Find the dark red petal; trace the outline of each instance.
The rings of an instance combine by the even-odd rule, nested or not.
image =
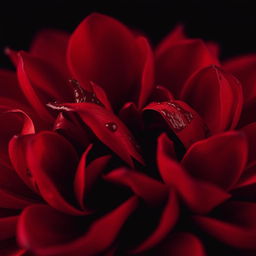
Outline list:
[[[165,53],[171,46],[179,43],[183,40],[188,39],[185,34],[184,31],[184,26],[180,24],[179,23],[167,36],[167,37],[163,39],[163,40],[158,46],[156,50],[156,55],[159,56]]]
[[[92,188],[95,182],[99,177],[104,170],[107,164],[110,159],[110,156],[104,156],[97,158],[88,164],[87,162],[88,160],[88,155],[92,147],[92,145],[90,145],[83,154],[81,158],[76,172],[74,184],[74,188],[76,196],[81,208],[85,208],[85,198]]]
[[[230,74],[224,72],[215,66],[211,66],[201,70],[189,79],[182,89],[181,98],[196,110],[205,121],[210,129],[213,133],[235,128],[239,120],[242,108],[243,101],[242,88],[237,79]]]
[[[179,193],[182,197],[187,206],[194,212],[202,213],[206,213],[210,211],[219,204],[226,200],[230,197],[225,191],[213,185],[213,184],[198,180],[192,177],[183,169],[181,165],[173,160],[169,154],[168,149],[171,142],[167,138],[165,135],[161,135],[158,140],[157,159],[158,167],[162,178],[166,184],[172,185]]]
[[[249,165],[247,167],[244,171],[242,175],[239,180],[240,181],[236,184],[235,188],[242,188],[246,186],[255,185],[256,185],[256,160]]]
[[[73,206],[74,201],[73,186],[73,181],[78,160],[77,154],[69,142],[59,135],[57,133],[45,131],[33,136],[30,140],[27,146],[27,159],[28,167],[34,179],[43,198],[53,207],[59,210],[67,213],[77,215],[84,213]]]
[[[63,31],[55,30],[45,29],[36,34],[36,35],[32,43],[30,50],[30,52],[33,56],[38,57],[49,63],[57,68],[58,68],[58,70],[64,74],[68,74],[68,70],[66,64],[66,52],[69,38],[69,34]]]
[[[245,134],[247,139],[249,148],[248,151],[248,162],[250,163],[256,161],[256,153],[255,155],[256,149],[256,122],[255,122],[246,126],[241,129]]]
[[[73,232],[77,231],[69,220],[71,217],[60,213],[46,206],[35,205],[26,209],[22,214],[18,227],[18,238],[21,244],[26,248],[28,248],[40,255],[57,256],[68,256],[73,255],[80,256],[84,256],[86,251],[86,256],[99,255],[112,246],[122,226],[126,220],[135,209],[139,201],[134,197],[128,200],[111,212],[92,223],[89,227],[85,234],[76,239],[67,239],[70,233],[70,228]]]
[[[232,131],[213,136],[207,139],[198,142],[194,144],[189,148],[184,157],[182,161],[182,164],[188,171],[193,177],[212,183],[226,190],[230,189],[237,182],[241,175],[244,169],[247,162],[247,142],[246,138],[243,133],[239,132]]]
[[[124,102],[132,91],[139,78],[139,73],[141,70],[141,63],[139,51],[136,40],[132,33],[125,26],[114,19],[100,14],[92,14],[87,17],[77,28],[72,35],[69,43],[68,52],[68,64],[73,77],[78,80],[83,87],[87,80],[95,82],[104,88],[111,102],[116,106]]]
[[[104,178],[108,181],[116,183],[122,186],[126,186],[130,188],[134,193],[137,196],[141,198],[147,202],[149,204],[155,206],[155,205],[159,205],[164,201],[166,200],[168,192],[167,187],[163,184],[158,181],[151,178],[138,172],[124,168],[120,168],[115,170],[104,176]]]
[[[20,209],[25,207],[26,206],[36,202],[37,201],[33,198],[33,194],[32,192],[22,181],[15,172],[15,171],[7,167],[0,164],[0,178],[1,176],[0,183],[0,207],[4,208],[15,209]]]
[[[16,226],[18,218],[17,216],[12,216],[8,217],[1,217],[0,220],[0,240],[2,240],[14,237],[16,233]]]
[[[160,102],[168,101],[172,101],[175,100],[174,97],[170,91],[166,88],[162,86],[158,86],[160,85],[156,86],[151,96],[151,101]]]
[[[220,50],[220,46],[217,42],[209,41],[205,43],[207,44],[206,45],[209,50],[213,56],[214,56],[218,59],[220,55],[221,49]]]
[[[206,46],[201,40],[196,39],[190,40],[184,40],[177,44],[172,45],[165,50],[160,52],[156,57],[156,79],[157,83],[165,86],[170,89],[175,96],[179,96],[179,95],[186,80],[194,73],[203,68],[213,64],[218,64],[215,58],[210,53]]]
[[[149,43],[146,38],[140,36],[137,40],[140,49],[145,57],[142,74],[141,81],[140,90],[138,100],[138,108],[141,109],[146,103],[148,99],[152,92],[154,84],[154,60],[153,53],[149,44]]]
[[[79,115],[83,121],[104,144],[114,151],[117,155],[131,166],[133,165],[132,157],[141,163],[143,163],[143,160],[137,149],[138,147],[133,138],[130,132],[124,124],[111,112],[102,107],[95,104],[89,103],[77,103],[75,104],[69,103],[58,105],[51,105],[51,107],[62,110],[67,111],[74,111],[79,114]]]
[[[133,250],[132,251],[133,254],[139,253],[146,250],[150,249],[155,246],[162,240],[163,240],[168,233],[169,233],[176,223],[176,222],[178,218],[179,211],[177,199],[175,194],[174,191],[170,191],[168,198],[168,199],[160,217],[158,225],[152,234],[150,234],[148,238],[141,244]]]
[[[35,110],[39,113],[40,117],[48,122],[53,121],[53,118],[46,107],[45,104],[37,93],[29,78],[25,63],[22,57],[22,55],[19,55],[19,59],[17,69],[17,73],[21,88],[23,92],[32,106],[33,106]]]
[[[179,232],[170,236],[170,238],[158,249],[157,254],[163,256],[171,256],[169,255],[177,256],[183,256],[187,255],[192,256],[206,256],[206,254],[202,243],[199,239],[199,238],[192,234],[183,232]]]
[[[197,113],[190,107],[185,103],[181,101],[172,101],[170,102],[162,102],[152,103],[145,107],[143,111],[150,110],[157,111],[164,119],[170,128],[176,135],[184,145],[185,147],[189,147],[193,143],[206,137],[207,130],[205,124]]]
[[[245,103],[249,103],[252,99],[256,97],[256,76],[255,72],[256,66],[256,54],[251,54],[253,55],[242,56],[231,59],[224,63],[224,65],[223,65],[225,69],[233,74],[240,80],[242,84]]]
[[[193,218],[197,225],[207,233],[214,237],[218,240],[236,248],[251,249],[256,249],[256,243],[255,245],[256,235],[256,224],[255,220],[256,212],[256,203],[236,202],[231,202],[226,205],[224,204],[222,209],[224,216],[224,220],[219,220],[214,218],[199,216],[194,216]]]
[[[6,70],[0,69],[0,84],[1,86],[0,97],[11,99],[16,101],[18,103],[16,104],[20,104],[26,105],[27,103],[24,96],[23,96],[19,86],[16,73],[13,71]],[[16,107],[17,109],[18,105],[16,106]],[[2,106],[2,101],[1,104]]]

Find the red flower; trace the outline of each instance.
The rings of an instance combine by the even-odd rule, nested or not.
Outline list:
[[[29,52],[5,50],[16,67],[17,72],[0,70],[0,116],[1,120],[0,137],[0,255],[86,256],[95,255],[159,255],[192,256],[215,255],[255,255],[256,251],[256,156],[256,119],[254,113],[256,102],[256,57],[252,55],[230,60],[222,64],[218,59],[218,48],[215,44],[187,38],[180,25],[152,52],[151,46],[145,37],[131,31],[114,19],[100,14],[92,14],[81,23],[71,36],[63,32],[47,30],[38,34]]]

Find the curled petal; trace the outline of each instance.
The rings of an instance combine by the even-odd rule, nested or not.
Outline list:
[[[212,183],[224,189],[230,189],[237,182],[241,175],[244,170],[245,166],[247,162],[247,142],[246,138],[243,133],[239,132],[233,132],[233,131],[216,135],[196,143],[191,146],[186,153],[182,161],[183,165],[193,177]]]
[[[92,145],[90,145],[83,154],[80,160],[76,173],[74,183],[74,187],[76,195],[76,197],[79,203],[81,208],[85,208],[85,199],[87,195],[87,193],[89,193],[97,179],[101,174],[109,161],[110,157],[111,156],[103,156],[95,159],[91,162],[89,164],[87,163],[88,159],[88,155],[92,147]]]
[[[73,224],[75,219],[69,216],[56,211],[48,206],[40,205],[35,205],[28,208],[22,213],[18,226],[18,238],[22,246],[39,254],[50,256],[71,256],[69,255],[84,256],[85,251],[87,256],[99,255],[111,247],[125,221],[136,208],[139,201],[134,197],[132,197],[111,212],[92,223],[85,232],[85,233],[78,238],[76,236],[78,226]]]
[[[163,118],[166,122],[170,128],[181,141],[185,147],[188,147],[195,142],[206,137],[207,131],[206,127],[204,123],[198,114],[190,107],[186,103],[179,101],[172,101],[168,102],[164,102],[152,103],[145,107],[144,112],[149,110],[158,112]]]
[[[72,146],[61,136],[56,133],[45,131],[33,136],[28,143],[26,153],[27,151],[26,157],[29,169],[38,187],[38,189],[43,198],[53,207],[61,211],[76,215],[84,214],[83,212],[77,209],[74,205],[74,197],[72,189],[75,170],[78,160],[77,155]]]
[[[189,79],[183,89],[181,94],[181,98],[196,110],[205,121],[211,131],[214,133],[235,128],[239,120],[243,103],[242,88],[238,80],[231,75],[214,66],[210,66],[201,70]]]
[[[169,194],[168,198],[161,215],[160,218],[159,222],[155,230],[149,236],[146,240],[133,250],[132,251],[133,254],[140,253],[140,252],[148,250],[155,246],[161,241],[162,241],[175,225],[178,218],[179,211],[178,204],[175,192],[171,190]]]
[[[181,196],[186,205],[194,212],[201,213],[206,213],[212,210],[212,209],[226,200],[231,196],[224,191],[210,183],[205,182],[196,179],[189,175],[182,167],[182,166],[173,160],[172,159],[167,150],[170,142],[166,136],[161,135],[158,140],[157,159],[158,167],[163,180],[167,184],[174,186]]]

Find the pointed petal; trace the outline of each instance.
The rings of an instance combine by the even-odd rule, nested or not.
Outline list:
[[[157,159],[158,166],[161,176],[165,183],[174,187],[178,191],[186,205],[194,212],[202,213],[206,213],[210,211],[215,207],[226,200],[230,197],[225,191],[209,183],[198,180],[192,177],[184,170],[180,164],[171,159],[168,150],[170,142],[166,136],[161,135],[158,140]]]
[[[51,106],[54,108],[66,111],[73,111],[79,114],[80,117],[83,121],[93,132],[98,138],[100,140],[118,155],[122,159],[131,166],[133,165],[132,157],[141,163],[143,163],[143,160],[137,149],[138,147],[133,138],[130,132],[124,124],[111,112],[102,107],[95,104],[89,103],[78,103],[74,104],[70,103],[66,103],[58,106],[58,104]]]
[[[245,166],[247,162],[247,142],[246,138],[243,133],[239,132],[232,131],[216,135],[204,140],[198,142],[194,144],[189,148],[184,157],[181,164],[185,167],[192,176],[197,178],[214,184],[226,190],[230,189],[237,182],[241,175],[244,170]]]
[[[181,98],[196,110],[205,121],[211,131],[214,133],[235,128],[239,120],[243,103],[242,88],[238,80],[231,75],[214,66],[210,66],[201,70],[189,79],[183,89],[181,94]],[[204,96],[208,94],[208,98]]]

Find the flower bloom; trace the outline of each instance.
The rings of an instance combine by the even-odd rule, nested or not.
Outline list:
[[[241,56],[221,63],[218,57],[219,50],[216,44],[186,37],[181,26],[176,27],[153,51],[147,39],[142,35],[130,30],[114,19],[100,14],[92,14],[83,21],[70,36],[62,31],[44,30],[36,36],[28,52],[5,49],[16,68],[16,72],[0,69],[0,255],[35,256],[152,255],[199,256],[224,255],[247,256],[256,254],[256,70],[256,55]]]

